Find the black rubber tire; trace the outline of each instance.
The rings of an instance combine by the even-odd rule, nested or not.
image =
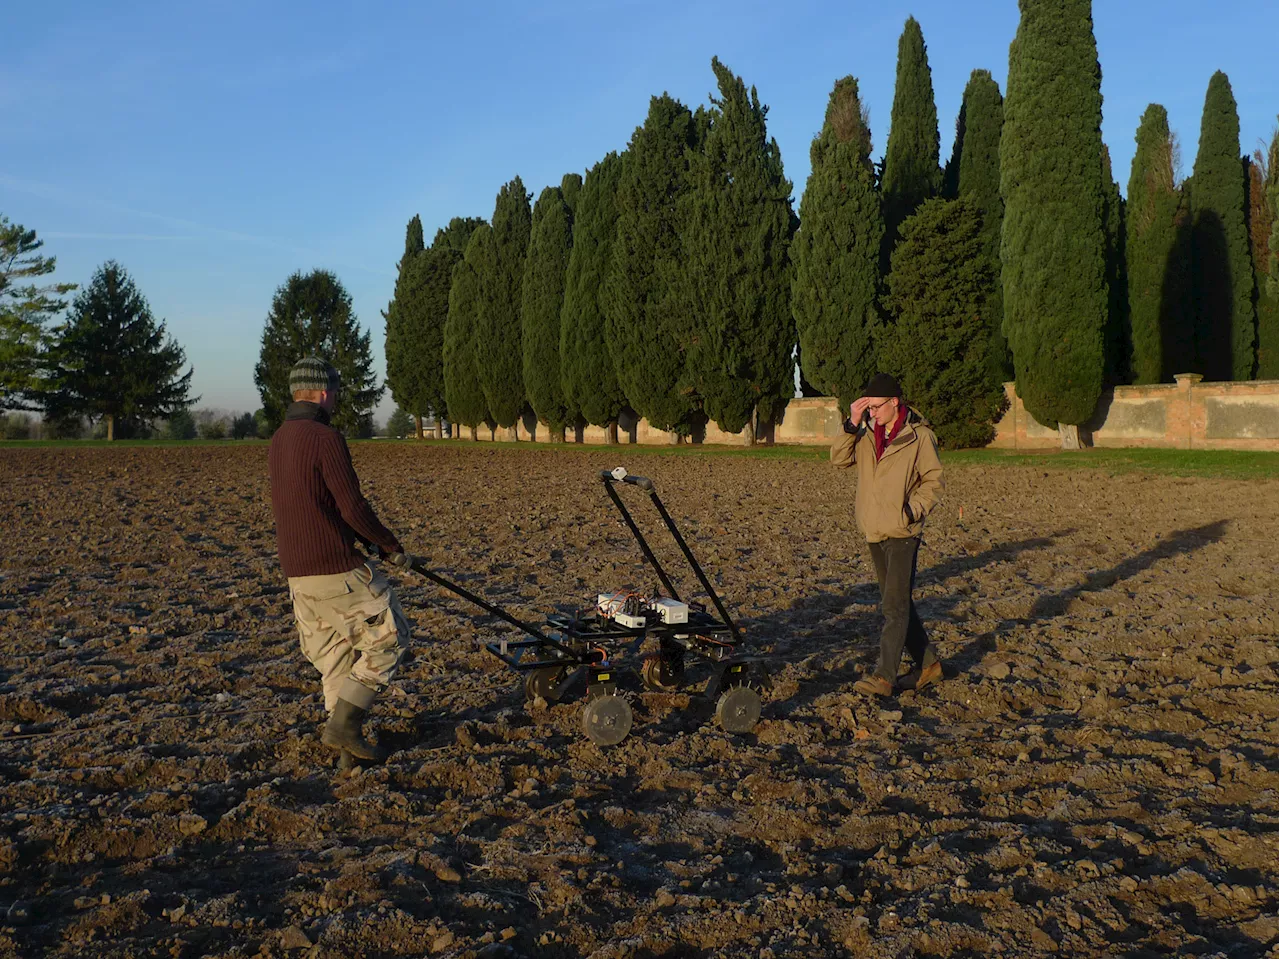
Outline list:
[[[602,747],[616,745],[624,740],[629,733],[632,725],[633,715],[629,702],[621,695],[602,695],[588,701],[583,705],[582,724],[583,732],[591,742]]]
[[[735,686],[726,690],[720,695],[716,708],[716,717],[722,728],[731,733],[745,733],[753,729],[760,719],[761,711],[761,698],[756,690],[748,686]]]
[[[531,701],[540,696],[549,703],[556,702],[558,698],[553,695],[554,688],[560,683],[564,675],[564,667],[548,666],[530,670],[526,672],[524,680],[524,693],[527,701]]]
[[[641,680],[648,689],[659,692],[675,692],[683,685],[683,666],[668,660],[663,660],[659,654],[653,654],[642,660],[641,673]]]

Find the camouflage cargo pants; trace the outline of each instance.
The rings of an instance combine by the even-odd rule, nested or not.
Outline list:
[[[393,678],[408,645],[410,630],[397,598],[384,573],[371,564],[363,564],[346,573],[289,578],[289,585],[303,653],[321,674],[326,710],[331,712],[340,698],[367,710],[375,697]]]

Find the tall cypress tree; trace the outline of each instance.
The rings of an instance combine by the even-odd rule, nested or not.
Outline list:
[[[1219,70],[1211,78],[1206,94],[1191,197],[1193,272],[1197,316],[1196,331],[1201,372],[1210,380],[1248,380],[1252,375],[1256,359],[1257,332],[1254,299],[1254,277],[1250,261],[1245,209],[1245,185],[1241,167],[1238,109],[1227,76]]]
[[[430,322],[430,316],[424,308],[421,265],[417,259],[424,250],[423,229],[419,215],[415,215],[407,225],[404,253],[397,266],[397,278],[392,299],[382,313],[385,324],[384,352],[387,371],[387,384],[398,407],[414,417],[418,438],[422,436],[422,417],[431,411],[426,396],[427,378],[424,374],[423,361],[429,358],[429,351],[424,349],[419,353],[425,325]]]
[[[577,203],[584,184],[582,175],[575,173],[568,173],[563,176],[560,188],[563,200],[571,216],[576,214]]]
[[[1104,368],[1103,333],[1109,315],[1103,206],[1100,69],[1088,0],[1020,0],[1021,19],[1010,53],[1004,125],[1001,140],[1001,192],[1005,205],[1001,252],[1006,336],[1012,351],[1018,391],[1028,411],[1042,423],[1059,424],[1064,449],[1078,447],[1078,426],[1092,416],[1101,392]]]
[[[998,264],[1003,220],[1003,202],[1000,195],[1000,162],[999,151],[1004,112],[1003,100],[999,88],[987,70],[973,70],[965,89],[957,122],[956,137],[952,156],[947,165],[944,194],[951,198],[966,197],[975,205],[981,218],[984,250]],[[996,382],[1003,383],[1013,375],[1012,361],[1003,331],[1003,291],[998,274],[980,308],[986,322],[991,343],[992,376]]]
[[[836,82],[829,99],[822,129],[811,143],[811,171],[801,202],[801,228],[793,240],[792,255],[795,265],[791,303],[799,338],[799,358],[803,376],[825,394],[839,397],[843,407],[854,401],[876,367],[874,336],[879,325],[877,294],[880,248],[884,228],[871,157],[871,134],[855,77],[847,76]]]
[[[532,214],[532,230],[522,287],[522,322],[523,374],[526,394],[538,420],[547,425],[554,441],[564,442],[564,426],[570,417],[561,383],[560,329],[567,267],[572,243],[572,215],[560,187],[547,187],[541,192]]]
[[[926,199],[938,194],[941,188],[940,145],[936,107],[926,47],[920,25],[913,17],[908,17],[899,41],[896,82],[881,183],[885,225],[880,268],[886,275],[890,266],[890,254],[897,241],[899,225]]]
[[[1105,144],[1102,148],[1103,216],[1105,240],[1106,278],[1108,293],[1108,315],[1104,335],[1105,366],[1104,379],[1113,386],[1129,382],[1130,374],[1128,360],[1132,348],[1128,317],[1127,274],[1125,262],[1125,203],[1113,175],[1109,151]]]
[[[1268,151],[1257,150],[1249,163],[1248,194],[1249,233],[1257,299],[1258,347],[1256,376],[1260,379],[1274,379],[1280,376],[1280,342],[1280,318],[1275,288],[1275,259],[1276,253],[1274,236],[1276,228],[1275,189],[1277,174],[1277,152],[1280,142],[1274,134]]]
[[[688,358],[687,377],[702,401],[704,413],[724,430],[735,433],[751,422],[753,411],[769,422],[794,393],[795,326],[790,307],[791,272],[788,251],[795,223],[790,201],[791,183],[785,178],[780,151],[766,131],[767,108],[761,104],[754,86],[749,93],[743,81],[715,58],[711,61],[720,92],[708,113],[708,132],[700,150],[691,152],[691,190],[686,198],[688,210],[682,237],[685,267],[681,274],[683,293],[695,331]]]
[[[434,250],[449,250],[457,253],[459,262],[466,251],[472,235],[480,227],[486,225],[486,221],[482,218],[476,217],[453,217],[446,227],[438,229],[430,248]]]
[[[1175,357],[1166,355],[1165,342],[1185,320],[1184,303],[1164,298],[1165,274],[1177,235],[1178,192],[1174,180],[1174,144],[1165,108],[1151,103],[1143,114],[1135,137],[1136,145],[1127,191],[1126,232],[1126,256],[1131,343],[1130,370],[1132,383],[1146,385],[1169,380],[1175,371],[1169,367]]]
[[[910,401],[931,421],[941,442],[949,448],[983,446],[994,437],[993,423],[1008,405],[1002,385],[991,378],[990,342],[982,309],[1000,267],[988,248],[982,217],[976,202],[968,196],[952,201],[936,198],[925,202],[902,226],[902,241],[894,251],[886,304],[896,318],[885,334],[881,352],[885,367],[896,372]]]
[[[489,411],[497,425],[513,430],[527,403],[522,372],[523,360],[521,310],[523,276],[531,232],[530,197],[518,175],[502,187],[497,196],[490,237],[480,248],[481,258],[476,264],[481,280],[481,299],[477,367]]]
[[[656,428],[688,435],[696,405],[683,383],[689,337],[689,321],[676,289],[682,268],[680,244],[684,206],[680,199],[688,191],[687,154],[699,145],[699,128],[687,106],[665,94],[652,98],[645,123],[634,132],[625,155],[617,195],[618,221],[611,266],[605,287],[606,335],[619,383],[631,407]]]
[[[616,421],[626,402],[617,378],[614,360],[606,340],[603,285],[611,263],[618,218],[616,196],[622,169],[622,158],[612,152],[588,171],[577,201],[573,227],[573,243],[566,272],[564,300],[561,315],[560,370],[566,405],[589,423],[607,428],[610,441],[616,441]]]
[[[482,280],[481,265],[492,258],[486,248],[493,243],[492,228],[483,223],[472,232],[462,260],[454,268],[449,296],[449,305],[443,345],[443,366],[446,401],[450,421],[470,427],[472,440],[476,438],[476,429],[480,424],[493,422],[483,390],[478,369],[478,340],[481,335]]]

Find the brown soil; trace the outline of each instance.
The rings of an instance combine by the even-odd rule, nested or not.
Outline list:
[[[437,956],[618,957],[1277,955],[1277,520],[1275,484],[1013,468],[954,470],[921,552],[918,603],[951,673],[941,687],[881,704],[857,698],[850,685],[874,660],[879,618],[870,566],[853,524],[850,479],[817,462],[716,457],[633,456],[632,470],[649,473],[773,673],[774,685],[753,734],[727,736],[695,695],[632,693],[637,723],[624,744],[602,751],[580,736],[578,703],[526,706],[517,676],[479,647],[505,632],[498,621],[419,581],[402,581],[401,599],[416,631],[414,655],[376,709],[376,736],[397,751],[386,765],[340,775],[316,734],[322,715],[316,678],[297,650],[285,584],[275,559],[263,446],[0,451],[0,636],[0,956]],[[354,453],[368,494],[408,547],[527,618],[652,579],[593,476],[628,453],[362,445]]]

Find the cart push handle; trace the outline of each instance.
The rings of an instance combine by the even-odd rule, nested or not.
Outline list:
[[[650,492],[654,492],[654,485],[651,479],[645,477],[628,474],[625,468],[620,466],[612,470],[600,470],[600,478],[606,483],[621,481],[638,487],[643,490]]]

